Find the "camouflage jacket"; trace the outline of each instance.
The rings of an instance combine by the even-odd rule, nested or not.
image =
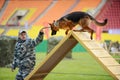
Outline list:
[[[42,32],[40,32],[38,36],[35,40],[33,39],[27,39],[24,41],[18,39],[18,41],[16,43],[14,51],[14,57],[12,65],[13,70],[14,69],[17,67],[21,68],[20,67],[22,66],[29,67],[34,67],[35,63],[35,51],[34,53],[35,49],[34,50],[35,46],[37,46],[41,41],[42,43],[44,33]]]

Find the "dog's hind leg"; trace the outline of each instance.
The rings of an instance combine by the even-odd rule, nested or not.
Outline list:
[[[91,34],[90,37],[91,41],[93,38],[93,32],[95,31],[88,27],[83,28],[85,29],[85,31],[89,32]]]
[[[94,32],[91,28],[91,32],[90,30],[91,33],[91,37],[90,35],[91,41],[93,38],[93,32]]]

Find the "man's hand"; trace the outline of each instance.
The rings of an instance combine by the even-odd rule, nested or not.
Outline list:
[[[13,73],[15,69],[13,65],[11,66],[11,70]]]
[[[11,68],[11,71],[14,72],[14,70],[15,69]]]
[[[44,29],[43,27],[40,31],[40,32],[44,32],[43,29]]]

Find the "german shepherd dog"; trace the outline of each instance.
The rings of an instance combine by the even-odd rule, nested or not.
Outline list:
[[[51,35],[55,35],[57,32],[58,31],[60,30],[58,29],[64,29],[67,31],[64,33],[68,34],[68,31],[73,29],[73,27],[74,27],[78,24],[83,28],[79,30],[74,30],[72,31],[81,32],[85,32],[86,31],[91,33],[91,34],[90,38],[93,39],[92,35],[93,37],[93,32],[94,32],[89,26],[92,20],[96,25],[101,26],[105,26],[107,23],[107,19],[104,20],[104,22],[100,22],[96,21],[96,19],[92,17],[92,16],[85,12],[81,12],[80,11],[76,12],[73,12],[66,15],[62,17],[56,21],[54,19],[53,23],[49,23],[52,31]]]

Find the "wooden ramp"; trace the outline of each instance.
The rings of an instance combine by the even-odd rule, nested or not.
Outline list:
[[[120,64],[116,62],[117,61],[113,59],[111,55],[107,54],[109,53],[107,52],[94,40],[90,40],[89,34],[86,32],[75,32],[71,31],[68,35],[63,38],[59,43],[46,57],[30,74],[24,79],[27,80],[43,80],[52,69],[63,59],[69,50],[70,50],[78,43],[79,43],[88,51],[90,55],[92,55],[99,64],[102,65],[103,68],[116,80],[120,80]]]

